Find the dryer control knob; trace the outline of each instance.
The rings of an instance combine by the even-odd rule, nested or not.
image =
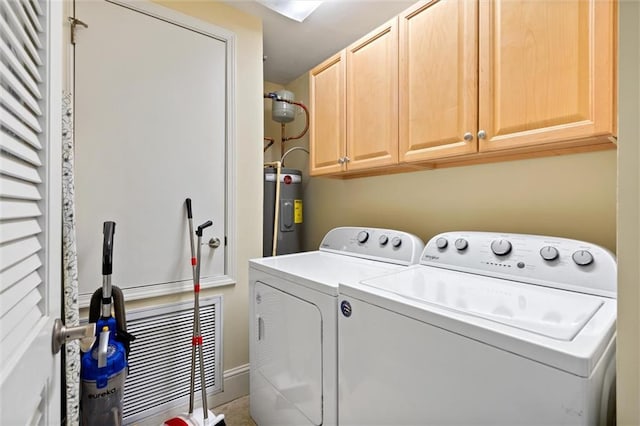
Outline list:
[[[437,248],[439,249],[443,249],[447,247],[448,243],[447,239],[443,237],[439,237],[436,241],[435,243]]]
[[[381,235],[379,238],[379,244],[383,246],[385,246],[388,242],[388,236],[386,235]]]
[[[455,248],[459,251],[464,251],[468,246],[468,241],[463,238],[458,238],[454,243]]]
[[[399,237],[394,237],[392,240],[392,246],[396,248],[400,247],[402,243],[402,239]]]
[[[558,249],[552,246],[545,246],[540,250],[540,254],[543,259],[547,261],[552,261],[557,259],[559,255]]]
[[[364,243],[368,240],[369,236],[369,233],[366,231],[360,231],[357,235],[357,241],[360,243]]]
[[[580,250],[573,253],[572,257],[575,263],[579,266],[586,266],[592,263],[594,259],[592,254],[588,251],[584,250]]]
[[[499,256],[503,256],[508,254],[511,252],[512,246],[510,242],[508,240],[500,239],[501,240],[496,240],[492,241],[491,246],[493,253]]]

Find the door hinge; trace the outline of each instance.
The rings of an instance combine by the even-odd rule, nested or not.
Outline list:
[[[85,27],[83,28],[88,28],[88,25],[82,21],[74,17],[68,17],[68,20],[70,24],[70,41],[72,45],[76,45],[76,38],[75,34],[76,28],[79,25]]]

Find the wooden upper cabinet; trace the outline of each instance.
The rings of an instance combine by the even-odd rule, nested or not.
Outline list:
[[[480,140],[480,151],[490,151],[531,146],[574,139],[607,137],[614,134],[616,116],[614,98],[616,89],[614,84],[615,54],[615,2],[598,0],[566,0],[560,1],[520,0],[480,1],[480,75],[479,130],[486,131],[486,137]]]
[[[345,53],[342,51],[325,61],[310,71],[310,164],[310,175],[318,175],[339,173],[344,169],[341,160],[346,156],[345,123]]]
[[[478,81],[477,58],[478,2],[469,0],[434,0],[420,2],[400,15],[400,108],[399,113],[400,135],[400,161],[409,162],[443,158],[476,152]]]
[[[396,17],[359,40],[346,49],[347,79],[347,158],[346,169],[351,171],[396,164],[398,159],[398,29]]]
[[[311,174],[356,175],[385,172],[398,163],[397,169],[424,165],[442,167],[454,165],[614,147],[610,140],[616,134],[617,2],[613,0],[423,0],[312,70],[310,76],[311,114]]]

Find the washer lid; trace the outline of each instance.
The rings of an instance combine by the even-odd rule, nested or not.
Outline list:
[[[515,283],[511,281],[487,278],[466,273],[461,280],[459,275],[452,279],[455,274],[445,270],[432,269],[428,274],[412,274],[409,280],[395,280],[392,285],[388,277],[364,281],[366,285],[379,288],[419,301],[437,305],[444,308],[479,317],[559,340],[571,341],[605,302],[600,299],[577,293],[553,291],[538,286]]]
[[[589,377],[610,341],[615,337],[616,301],[612,299],[490,277],[426,266],[411,266],[399,272],[365,280],[357,284],[340,282],[339,291],[342,297],[352,297],[417,320],[563,370],[584,377]]]

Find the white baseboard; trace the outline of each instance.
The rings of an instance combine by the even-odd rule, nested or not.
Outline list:
[[[209,397],[208,401],[211,407],[217,407],[231,401],[249,394],[249,364],[246,364],[224,371],[223,376],[223,391]]]
[[[224,371],[223,376],[223,389],[222,391],[208,397],[208,406],[210,410],[216,412],[214,408],[249,394],[249,364],[246,364]],[[188,406],[177,407],[149,417],[135,423],[136,426],[155,426],[162,425],[164,421],[171,418],[187,412]]]

